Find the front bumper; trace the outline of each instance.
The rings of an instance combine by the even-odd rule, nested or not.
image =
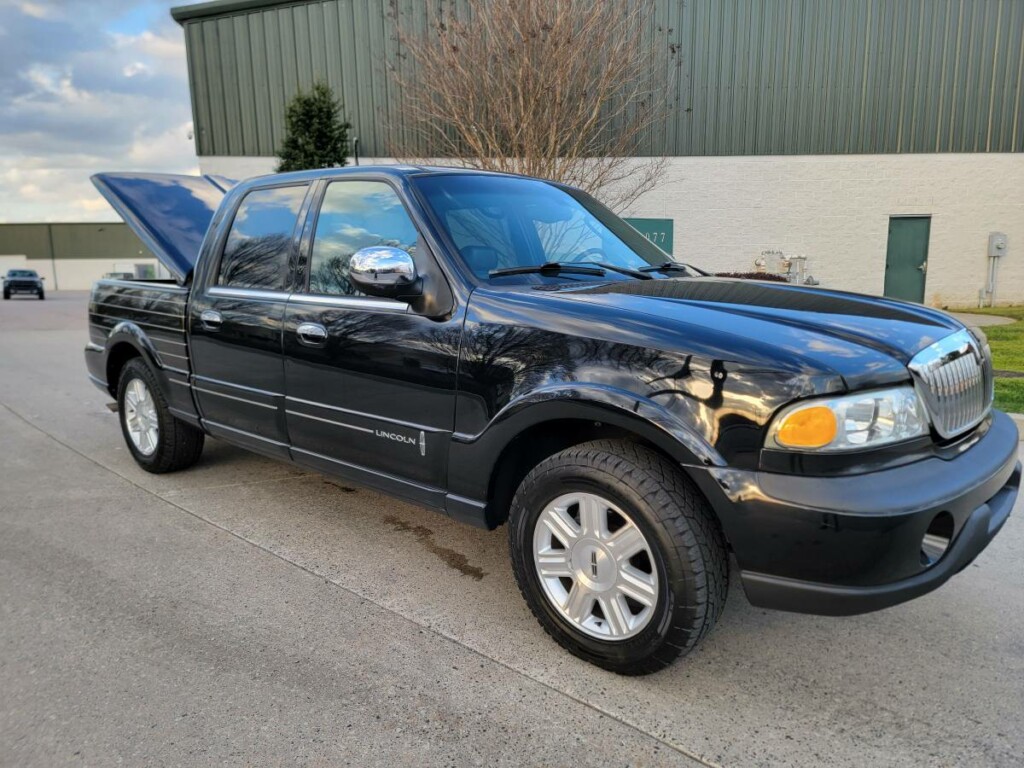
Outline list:
[[[41,289],[42,291],[42,285],[34,283],[9,283],[4,287],[10,294],[23,293],[38,294]]]
[[[931,458],[899,467],[855,476],[811,477],[711,468],[696,478],[718,514],[740,566],[743,586],[750,602],[756,606],[823,615],[853,615],[892,606],[934,590],[973,561],[998,532],[1011,513],[1021,483],[1017,426],[1004,413],[994,412],[988,430],[973,445],[951,458]],[[921,555],[922,539],[939,514],[946,513],[953,518],[953,538],[939,560],[925,565]]]

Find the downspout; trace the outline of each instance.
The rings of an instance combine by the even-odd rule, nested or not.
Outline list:
[[[47,228],[50,254],[51,258],[51,265],[54,281],[53,290],[59,290],[55,254],[53,235],[52,228],[52,224],[47,224]]]

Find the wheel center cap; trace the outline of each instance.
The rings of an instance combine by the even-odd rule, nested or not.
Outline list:
[[[591,539],[580,539],[573,547],[571,553],[571,562],[576,578],[582,582],[593,591],[605,591],[615,584],[617,576],[617,570],[615,562],[610,553],[601,543]]]

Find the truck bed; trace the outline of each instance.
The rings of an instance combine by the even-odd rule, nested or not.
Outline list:
[[[139,281],[109,279],[98,281],[94,286],[89,305],[89,329],[90,345],[97,353],[97,358],[105,358],[109,365],[118,359],[114,348],[108,356],[102,353],[111,344],[118,345],[118,338],[127,332],[146,338],[146,347],[157,369],[157,374],[171,385],[166,390],[170,406],[177,415],[194,420],[196,416],[189,387],[191,367],[185,330],[186,312],[189,290],[170,281]],[[96,382],[115,394],[117,383],[107,370],[91,371]]]

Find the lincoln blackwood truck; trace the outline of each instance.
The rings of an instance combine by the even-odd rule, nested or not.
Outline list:
[[[186,469],[200,458],[205,435],[402,498],[488,529],[507,523],[513,570],[523,596],[544,629],[569,651],[602,667],[629,675],[655,671],[696,647],[718,619],[727,597],[731,552],[748,599],[759,607],[842,616],[891,606],[934,590],[970,563],[995,536],[1010,514],[1021,479],[1016,425],[993,407],[992,358],[984,335],[939,311],[903,302],[779,283],[725,279],[673,260],[584,192],[531,178],[453,169],[392,166],[325,170],[263,177],[236,184],[223,178],[101,173],[94,183],[176,279],[168,282],[104,280],[95,285],[89,308],[88,371],[94,383],[117,399],[123,436],[136,462],[151,473]]]

